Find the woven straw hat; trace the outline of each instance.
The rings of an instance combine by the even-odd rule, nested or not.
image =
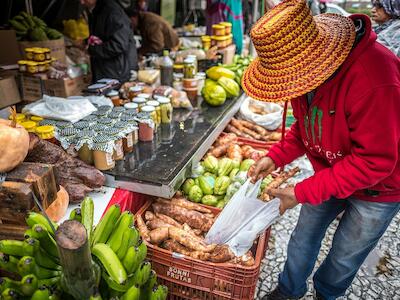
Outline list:
[[[327,80],[339,67],[345,60],[352,48],[355,38],[355,28],[351,19],[335,14],[324,14],[313,17],[307,5],[305,0],[284,0],[261,18],[253,27],[251,31],[251,38],[256,49],[258,56],[246,70],[242,79],[242,87],[248,95],[255,99],[268,102],[287,101],[310,92]]]

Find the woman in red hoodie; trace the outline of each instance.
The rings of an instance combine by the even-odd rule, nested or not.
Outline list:
[[[266,157],[253,166],[249,173],[254,181],[306,154],[313,166],[316,174],[293,187],[271,192],[281,200],[281,214],[301,203],[302,207],[297,225],[291,237],[288,247],[288,257],[277,288],[262,299],[299,299],[307,292],[306,281],[312,272],[326,229],[339,213],[343,213],[328,256],[316,272],[313,278],[318,299],[335,299],[344,294],[364,260],[377,243],[400,208],[400,60],[376,41],[376,35],[371,29],[370,19],[363,15],[353,15],[349,18],[331,14],[323,14],[312,18],[304,0],[285,0],[260,19],[251,31],[251,37],[259,56],[247,70],[242,81],[243,88],[249,96],[262,101],[291,101],[296,120],[283,142],[272,148]]]

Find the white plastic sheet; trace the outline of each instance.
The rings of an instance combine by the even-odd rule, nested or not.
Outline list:
[[[262,180],[253,185],[249,178],[242,187],[235,194],[220,214],[209,231],[206,237],[206,242],[212,244],[227,244],[236,256],[242,256],[251,248],[255,239],[263,232],[280,216],[279,212],[280,200],[276,198],[268,202],[263,202],[257,198]]]
[[[91,114],[93,112],[97,110],[87,98],[79,99],[68,99],[56,97],[51,97],[45,94],[41,100],[28,105],[23,108],[23,113],[25,113],[42,117],[47,118],[66,121],[72,122],[76,122]]]

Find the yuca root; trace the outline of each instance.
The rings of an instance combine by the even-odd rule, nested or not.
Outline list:
[[[169,237],[177,242],[190,249],[196,251],[207,252],[211,252],[215,249],[216,245],[206,245],[205,242],[201,241],[199,237],[196,237],[182,229],[181,229],[174,227],[169,227],[168,229],[169,233]]]
[[[150,242],[149,231],[146,225],[141,216],[137,216],[136,220],[139,231],[140,234],[143,239]]]
[[[180,253],[186,256],[201,260],[206,261],[209,259],[210,255],[211,254],[199,251],[192,251],[183,246],[177,242],[171,239],[168,240],[167,240],[163,243],[163,247],[168,250],[171,251],[175,252]]]

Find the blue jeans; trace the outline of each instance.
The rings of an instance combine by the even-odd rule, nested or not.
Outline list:
[[[288,256],[283,271],[280,275],[278,289],[289,298],[301,298],[307,291],[306,281],[312,272],[321,246],[321,242],[328,227],[340,212],[344,212],[334,236],[331,248],[328,255],[316,272],[313,278],[315,290],[326,299],[331,300],[343,295],[350,285],[358,270],[369,253],[374,248],[393,218],[400,209],[400,203],[383,203],[362,201],[352,198],[341,200],[333,198],[318,206],[306,204],[302,206],[297,225],[291,236],[288,247]]]

